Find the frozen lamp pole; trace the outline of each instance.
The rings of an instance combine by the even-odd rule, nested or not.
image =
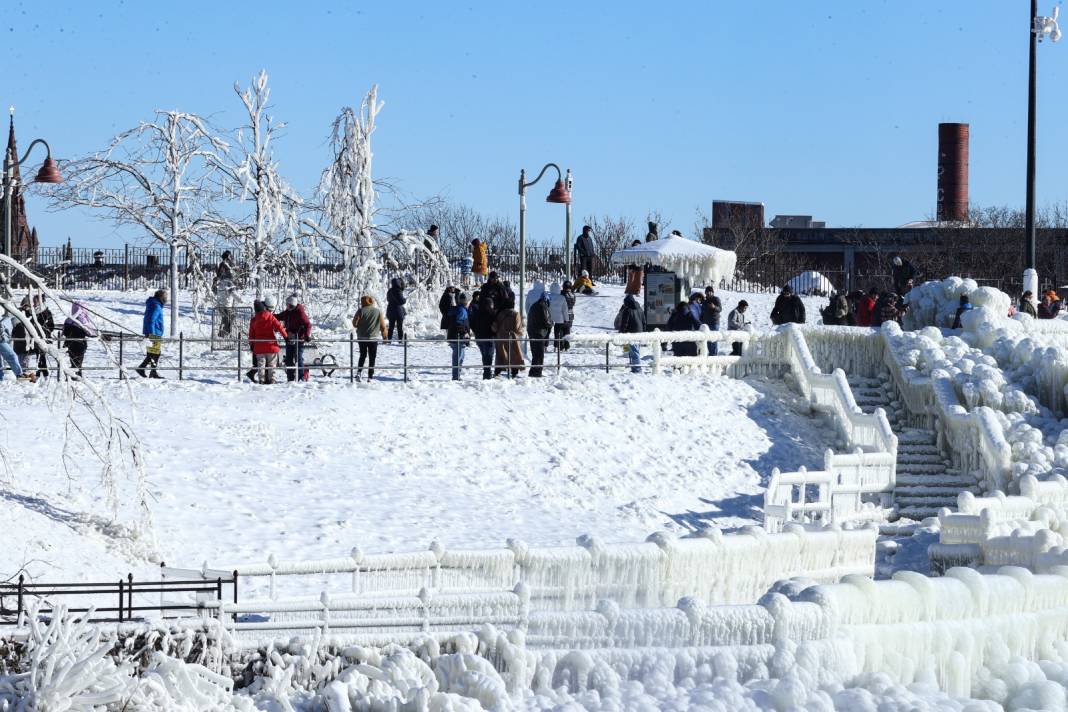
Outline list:
[[[525,232],[526,189],[539,181],[550,167],[556,170],[558,178],[553,188],[547,197],[545,202],[570,205],[571,201],[570,188],[570,172],[568,172],[568,180],[565,184],[562,171],[555,163],[548,163],[541,170],[535,179],[529,182],[526,181],[525,170],[521,169],[519,181],[520,210],[519,227],[520,279],[518,297],[520,314],[525,317],[525,295],[526,273]],[[567,212],[567,227],[569,232],[570,224],[570,208]],[[565,246],[570,236],[565,235]],[[565,258],[567,253],[565,248]]]
[[[1025,225],[1025,267],[1023,279],[1023,291],[1030,291],[1037,297],[1039,284],[1037,271],[1036,248],[1035,205],[1036,123],[1037,46],[1047,35],[1052,42],[1056,42],[1062,37],[1057,20],[1060,8],[1054,7],[1050,17],[1038,16],[1037,0],[1031,0],[1029,22],[1029,75],[1026,186]]]
[[[16,155],[5,152],[3,172],[4,210],[5,215],[4,226],[4,253],[7,257],[12,258],[13,240],[12,236],[13,228],[12,214],[13,210],[13,195],[17,182],[14,175],[16,168],[25,162],[36,145],[43,144],[47,153],[46,158],[35,178],[35,182],[56,184],[63,181],[56,162],[52,159],[50,147],[47,142],[42,139],[35,139],[29,146],[21,159]],[[13,122],[14,107],[9,110]]]

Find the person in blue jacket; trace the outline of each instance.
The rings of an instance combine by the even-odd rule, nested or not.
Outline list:
[[[155,292],[153,296],[146,300],[142,333],[150,342],[146,350],[146,356],[136,370],[139,376],[146,377],[146,367],[150,367],[149,377],[157,379],[162,378],[157,371],[158,364],[162,349],[162,341],[164,326],[163,306],[167,304],[168,298],[168,290],[160,289]]]
[[[452,354],[452,380],[461,380],[461,371],[464,359],[464,351],[469,342],[470,329],[469,314],[467,307],[468,303],[468,296],[460,291],[456,297],[456,304],[450,308],[446,315],[447,337]]]

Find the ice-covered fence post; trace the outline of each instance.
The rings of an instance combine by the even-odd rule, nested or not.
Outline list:
[[[606,341],[605,346],[605,365],[606,373],[610,373],[610,342]]]
[[[403,353],[403,380],[406,384],[408,381],[408,341],[406,336],[402,337]]]
[[[421,604],[422,620],[422,630],[425,634],[430,632],[430,609],[431,593],[425,588],[421,588],[418,595]]]
[[[676,606],[685,614],[690,625],[690,642],[692,646],[697,647],[702,645],[702,623],[705,611],[705,606],[704,602],[694,597],[687,596],[680,599]]]
[[[129,279],[130,275],[129,262],[129,245],[127,242],[124,246],[124,291],[129,289]]]
[[[269,578],[269,596],[270,600],[276,600],[276,573],[277,561],[273,553],[270,552],[267,563],[271,570]]]
[[[440,586],[441,566],[441,560],[445,552],[444,547],[436,540],[431,542],[429,549],[435,556],[435,563],[429,570],[429,586],[436,591]]]
[[[526,585],[521,582],[516,584],[513,590],[519,599],[519,618],[518,625],[520,630],[526,634],[529,624],[530,600],[530,594]]]
[[[350,555],[354,563],[351,579],[351,593],[356,594],[360,593],[359,582],[360,564],[363,558],[362,550],[358,546],[351,549]]]
[[[25,578],[24,574],[20,574],[18,580],[16,601],[17,599],[16,618],[16,622],[20,625],[22,624],[21,617],[23,607],[24,583]]]
[[[658,376],[661,372],[661,365],[662,343],[659,339],[652,343],[653,353],[653,373]],[[654,334],[660,334],[660,329],[658,328],[653,330]]]
[[[184,380],[184,374],[183,370],[184,360],[184,332],[179,332],[179,350],[178,373],[179,380]]]
[[[322,626],[321,628],[323,635],[327,634],[329,630],[329,612],[330,600],[328,592],[324,590],[320,595],[321,613],[322,615],[321,620]]]
[[[353,383],[355,379],[354,346],[354,336],[352,330],[349,333],[349,345],[350,383]]]
[[[524,564],[528,548],[526,544],[521,541],[514,539],[507,539],[506,546],[513,552],[514,560],[514,572],[513,579],[515,584],[524,583]]]
[[[240,339],[240,336],[238,336],[237,343],[237,378],[239,383],[241,382],[242,364],[242,351]]]
[[[124,340],[124,335],[120,332],[119,337],[118,364],[119,374],[120,381],[123,377],[123,372]]]

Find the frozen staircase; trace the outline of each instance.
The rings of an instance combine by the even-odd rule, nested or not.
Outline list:
[[[898,517],[918,520],[937,515],[939,509],[946,507],[956,509],[957,496],[963,491],[980,492],[976,477],[953,469],[938,447],[935,432],[926,429],[903,427],[900,418],[901,404],[892,399],[886,380],[870,378],[850,377],[848,379],[858,406],[867,413],[883,407],[890,424],[898,438],[898,450],[896,464],[895,506]]]

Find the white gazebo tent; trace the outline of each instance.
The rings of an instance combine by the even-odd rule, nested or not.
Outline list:
[[[674,273],[695,285],[718,285],[720,281],[733,279],[737,257],[735,252],[713,247],[678,236],[671,236],[617,251],[612,255],[611,263],[619,265],[655,266]]]
[[[618,265],[634,265],[659,269],[646,270],[643,293],[645,317],[647,329],[665,325],[678,301],[683,300],[691,286],[718,286],[722,280],[731,280],[734,274],[737,256],[735,252],[716,248],[677,236],[672,236],[617,251],[612,255],[611,262]]]

